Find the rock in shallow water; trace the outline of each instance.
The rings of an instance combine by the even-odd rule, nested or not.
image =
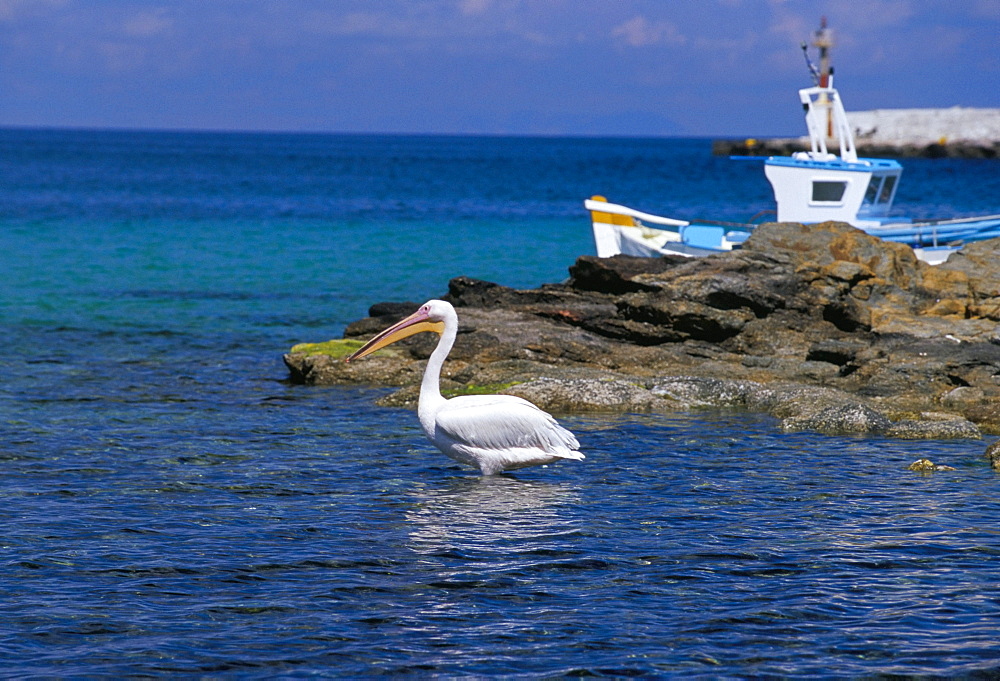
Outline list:
[[[516,395],[528,400],[545,410],[562,413],[579,412],[645,412],[658,409],[663,406],[660,400],[641,385],[622,380],[610,379],[566,379],[541,378],[510,387],[502,391],[506,394]]]
[[[893,423],[887,431],[890,436],[903,439],[981,439],[981,432],[976,425],[963,418],[947,414],[934,413],[930,414],[920,414],[921,419],[902,419]]]
[[[885,415],[863,404],[853,403],[830,406],[814,412],[787,418],[782,421],[781,428],[786,432],[805,430],[815,431],[828,434],[859,433],[882,434],[889,430],[891,422]]]
[[[920,459],[908,465],[908,470],[925,473],[927,472],[944,471],[952,471],[957,470],[953,467],[940,464],[934,464],[930,459]]]
[[[987,449],[985,453],[986,458],[989,460],[993,469],[1000,471],[1000,440],[999,440],[992,443]]]

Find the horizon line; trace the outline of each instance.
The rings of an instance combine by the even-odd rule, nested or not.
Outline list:
[[[672,139],[698,140],[793,139],[804,135],[769,135],[739,134],[715,135],[689,134],[621,133],[493,132],[429,132],[321,130],[213,128],[105,126],[25,124],[0,124],[0,131],[51,132],[186,134],[318,136],[391,137],[494,138],[557,139]]]

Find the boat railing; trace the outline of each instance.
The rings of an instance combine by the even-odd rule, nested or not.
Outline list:
[[[984,226],[986,228],[997,226],[993,222],[1000,222],[1000,214],[980,216],[973,217],[925,220],[914,221],[914,224],[923,225],[932,225],[937,226],[956,225],[979,222],[992,223]]]
[[[938,248],[938,235],[936,225],[931,224],[931,244],[933,248]],[[924,243],[924,236],[923,229],[924,225],[917,225],[917,244],[922,246]]]
[[[726,227],[741,231],[752,231],[757,225],[750,223],[743,223],[737,222],[702,219],[691,220],[691,225],[700,225]]]
[[[799,90],[800,99],[806,111],[806,121],[811,143],[811,158],[829,161],[833,156],[827,149],[827,138],[835,138],[839,142],[840,158],[845,161],[854,163],[858,161],[852,132],[838,91],[831,86],[825,87],[816,86]]]
[[[659,216],[635,210],[622,205],[610,203],[600,197],[585,200],[585,208],[596,214],[603,213],[613,215],[625,216],[648,223],[657,224],[677,228],[689,225],[689,221],[678,220]],[[597,218],[598,214],[593,216]]]
[[[671,230],[682,233],[685,228],[693,225],[725,227],[741,231],[752,231],[755,225],[748,223],[702,219],[698,219],[687,221],[668,218],[640,211],[621,205],[607,202],[603,197],[595,197],[585,200],[585,208],[591,211],[595,221],[605,220],[612,224],[623,224],[619,221],[614,219],[617,216],[624,216],[641,222],[633,226],[641,226],[646,223],[676,228]]]

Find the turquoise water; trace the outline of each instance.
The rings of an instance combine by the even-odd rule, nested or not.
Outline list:
[[[771,203],[759,166],[712,157],[707,141],[252,135],[0,130],[0,325],[5,345],[0,357],[0,675],[8,677],[186,675],[231,676],[341,676],[375,672],[432,675],[834,675],[998,673],[1000,480],[982,458],[982,441],[918,442],[780,434],[769,417],[738,413],[560,417],[578,435],[588,459],[485,480],[453,464],[426,444],[411,412],[373,407],[381,388],[289,386],[279,355],[295,342],[330,339],[379,300],[421,300],[444,293],[450,276],[468,275],[520,287],[561,280],[577,255],[593,251],[582,199],[598,192],[647,210],[745,220]],[[1000,165],[996,161],[908,161],[897,203],[919,217],[1000,212]],[[924,455],[958,470],[924,477],[904,469]]]

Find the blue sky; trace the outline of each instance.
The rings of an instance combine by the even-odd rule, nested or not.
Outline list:
[[[490,134],[758,136],[804,134],[804,126],[794,90],[810,83],[799,48],[826,14],[835,34],[836,82],[849,109],[969,106],[1000,107],[1000,0],[4,0],[0,0],[0,126]]]

